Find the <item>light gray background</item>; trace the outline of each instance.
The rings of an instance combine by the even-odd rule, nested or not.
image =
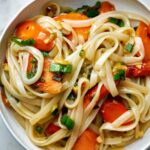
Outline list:
[[[31,1],[33,0],[0,0],[0,36],[2,32],[7,23],[8,23],[18,10],[19,10],[26,4]],[[0,118],[0,150],[24,150],[24,148],[18,144],[9,132],[7,128],[5,126],[3,122],[1,116]],[[150,0],[139,0],[145,3],[147,3],[147,6],[150,6]]]

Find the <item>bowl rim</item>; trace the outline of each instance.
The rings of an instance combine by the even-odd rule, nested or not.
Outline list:
[[[0,36],[0,44],[1,46],[2,38],[3,40],[5,34],[9,27],[10,25],[11,27],[12,22],[17,18],[19,14],[25,10],[28,6],[33,5],[38,1],[41,1],[39,0],[31,0],[24,5],[26,6],[21,7],[8,22],[6,25],[6,26],[3,30]],[[19,139],[13,130],[9,125],[2,111],[1,110],[0,108],[0,115],[2,119],[2,120],[4,123],[6,127],[11,134],[13,138],[17,141],[18,144],[22,146],[22,148],[24,148],[28,150],[32,150],[30,149],[29,148],[29,147]],[[150,7],[148,7],[145,3],[140,0],[136,0],[137,2],[138,3],[142,5],[143,7],[144,5],[144,8],[150,12]],[[150,144],[148,145],[146,145],[145,149],[146,149],[150,148]],[[1,86],[0,88],[1,90]]]

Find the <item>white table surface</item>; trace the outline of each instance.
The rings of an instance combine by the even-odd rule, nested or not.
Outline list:
[[[0,36],[5,26],[8,22],[14,15],[19,9],[29,2],[33,0],[0,0]],[[24,148],[16,142],[16,141],[9,132],[5,125],[4,124],[1,117],[0,118],[0,150],[24,150]],[[150,7],[150,0],[141,0],[139,1],[146,2],[148,7],[149,5]]]

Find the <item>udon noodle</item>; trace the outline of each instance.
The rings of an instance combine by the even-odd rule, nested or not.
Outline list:
[[[30,19],[50,33],[55,40],[54,45],[48,53],[48,56],[44,56],[42,52],[36,46],[28,45],[22,46],[12,40],[9,42],[6,54],[5,66],[2,71],[1,76],[1,81],[3,86],[2,95],[5,95],[10,105],[16,113],[17,119],[25,129],[29,137],[34,144],[45,149],[60,150],[69,150],[74,149],[74,146],[80,136],[88,129],[92,130],[97,135],[96,142],[96,150],[114,149],[121,148],[135,141],[143,136],[150,124],[150,76],[140,77],[131,77],[127,75],[123,80],[115,81],[114,75],[116,68],[122,67],[126,71],[129,66],[138,66],[142,65],[145,54],[143,43],[141,37],[137,36],[132,23],[133,21],[142,22],[149,26],[150,21],[139,15],[127,12],[117,11],[111,11],[99,15],[93,18],[84,20],[73,20],[65,18],[59,21],[52,17],[40,15]],[[50,68],[44,65],[47,60],[50,64],[55,63],[64,65],[69,64],[73,65],[70,73],[64,73],[61,81],[55,80],[51,82],[49,91],[41,90],[36,83],[40,81],[43,74],[43,70],[48,69],[48,73]],[[109,98],[118,101],[126,106],[127,110],[111,122],[105,120],[101,112],[102,106]],[[32,77],[28,77],[28,69],[29,59],[31,54],[36,63],[35,65],[36,71]],[[88,40],[76,32],[75,28],[86,28],[89,27]],[[52,123],[59,128],[57,131],[48,135],[43,131]],[[61,120],[65,113],[74,124],[71,129]],[[91,97],[90,102],[85,106],[85,99],[89,92],[89,90],[95,88],[95,92]],[[115,18],[123,21],[124,25],[120,26],[108,21],[110,18]],[[130,44],[134,45],[133,50],[129,52],[125,50],[125,45]],[[101,92],[104,87],[109,91],[107,95],[101,96]],[[60,6],[54,3],[58,9],[56,17],[60,14]],[[75,96],[72,101],[68,98],[74,92]],[[58,110],[55,115],[51,112]],[[73,35],[69,39],[68,35]]]

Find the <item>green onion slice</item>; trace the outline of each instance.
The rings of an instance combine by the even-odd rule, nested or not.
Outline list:
[[[26,40],[22,40],[16,37],[14,37],[13,36],[12,41],[21,46],[28,46],[35,45],[35,43],[36,43],[34,39],[31,38]]]
[[[75,124],[73,120],[67,115],[63,115],[61,118],[61,123],[65,126],[70,130],[74,128],[74,124]]]

